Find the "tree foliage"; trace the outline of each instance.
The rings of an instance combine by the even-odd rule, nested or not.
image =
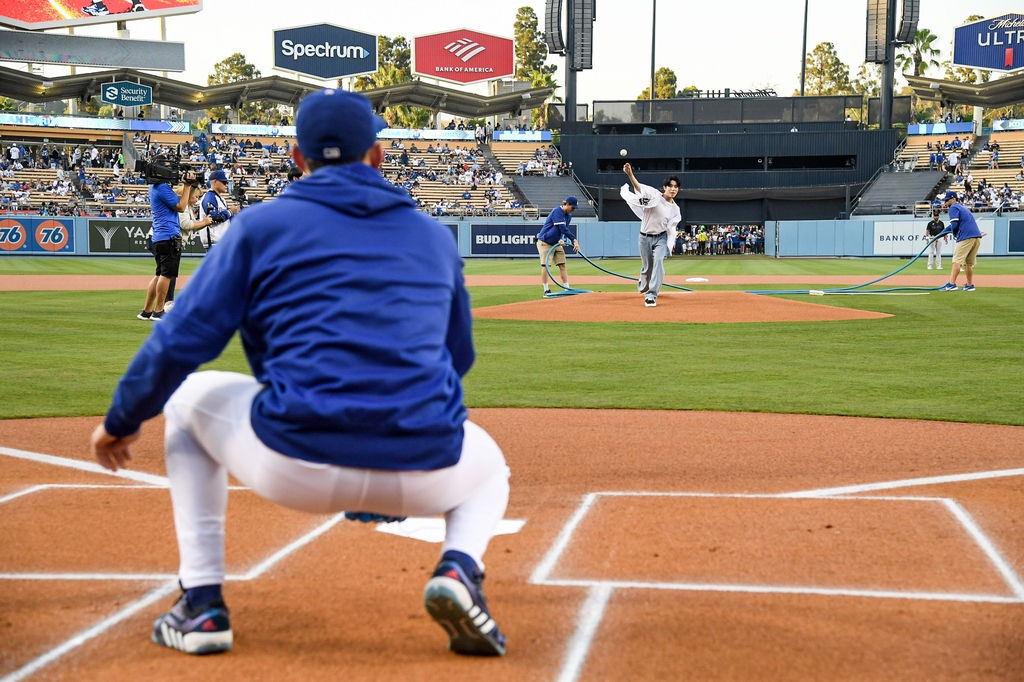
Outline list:
[[[678,97],[681,93],[677,90],[678,80],[676,75],[673,69],[666,67],[660,67],[655,74],[655,99],[672,99]],[[650,99],[650,84],[641,92],[637,99],[641,100]],[[696,90],[695,86],[688,86],[687,90]]]
[[[820,42],[807,56],[806,81],[806,95],[830,95],[849,94],[853,92],[853,88],[850,78],[849,68],[839,57],[832,42]]]
[[[18,108],[18,103],[16,100],[6,97],[0,96],[0,111],[16,111]]]
[[[218,85],[241,82],[261,78],[261,73],[256,66],[248,62],[243,54],[237,52],[214,65],[214,73],[208,76],[208,85]],[[264,100],[243,102],[238,113],[241,123],[260,122],[266,124],[280,124],[286,115],[283,107],[277,103]],[[210,119],[223,120],[229,119],[228,107],[216,107],[205,110]]]
[[[931,67],[939,68],[941,64],[934,58],[941,55],[941,51],[934,44],[939,37],[926,28],[916,30],[913,42],[900,46],[895,56],[896,66],[904,73],[909,73],[914,76],[922,76]]]
[[[539,30],[538,18],[532,7],[528,6],[519,7],[514,24],[514,47],[516,68],[515,73],[516,80],[531,81],[533,72],[538,72],[542,74],[552,74],[557,70],[557,66],[553,64],[546,64],[548,52],[545,40],[545,34]]]
[[[558,88],[558,84],[552,73],[546,73],[539,71],[533,71],[530,75],[530,79],[531,87],[536,88],[545,87]],[[546,105],[532,109],[531,118],[532,125],[541,128],[547,128],[547,106]],[[547,101],[552,101],[561,102],[562,98],[552,94]]]
[[[373,74],[357,78],[354,85],[355,90],[360,91],[386,87],[412,81],[411,62],[411,48],[408,40],[399,35],[393,39],[386,36],[378,36],[378,70]],[[431,118],[431,110],[401,105],[386,108],[382,115],[389,126],[404,128],[423,128],[429,125]]]

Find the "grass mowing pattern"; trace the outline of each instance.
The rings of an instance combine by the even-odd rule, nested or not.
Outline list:
[[[553,323],[476,319],[477,363],[466,379],[466,402],[471,406],[737,410],[916,418],[1024,425],[1024,345],[1019,338],[1024,327],[1024,290],[980,289],[975,293],[952,292],[910,297],[831,296],[811,302],[892,313],[891,319],[816,323],[708,324]],[[0,292],[0,338],[4,350],[0,418],[103,414],[117,381],[153,324],[136,320],[142,292]],[[473,287],[474,307],[537,299],[540,287]],[[211,368],[248,372],[248,367],[236,338]]]

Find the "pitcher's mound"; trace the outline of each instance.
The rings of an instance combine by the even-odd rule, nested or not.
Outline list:
[[[688,293],[662,293],[655,308],[645,308],[642,295],[631,293],[593,293],[516,303],[475,309],[473,315],[480,318],[552,321],[590,322],[670,322],[693,323],[780,322],[798,322],[887,318],[888,314],[823,305],[733,291],[709,291]]]

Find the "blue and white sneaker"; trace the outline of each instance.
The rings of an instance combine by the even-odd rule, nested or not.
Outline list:
[[[364,523],[389,523],[405,521],[409,517],[403,516],[390,516],[367,512],[345,512],[345,519],[352,521],[358,521]]]
[[[962,291],[975,291],[975,286],[972,284],[968,284],[963,286]]]
[[[424,603],[428,614],[445,629],[449,636],[449,649],[455,653],[471,655],[500,656],[506,654],[506,640],[489,612],[482,590],[483,573],[472,558],[460,552],[450,551],[444,554],[424,592]]]
[[[939,291],[957,291],[958,289],[957,285],[956,285],[951,282],[947,282],[946,284],[939,288]]]
[[[233,638],[229,618],[229,612],[224,602],[219,600],[195,607],[189,604],[184,592],[171,610],[157,618],[153,623],[152,642],[190,654],[207,654],[227,651],[232,648]]]

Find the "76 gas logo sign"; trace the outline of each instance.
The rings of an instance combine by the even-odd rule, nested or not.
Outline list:
[[[53,252],[61,250],[69,246],[69,234],[66,226],[62,223],[58,221],[48,220],[40,223],[36,228],[35,233],[36,243],[44,250]]]
[[[7,251],[15,251],[26,247],[27,233],[26,228],[19,222],[15,220],[0,220],[0,249]]]

